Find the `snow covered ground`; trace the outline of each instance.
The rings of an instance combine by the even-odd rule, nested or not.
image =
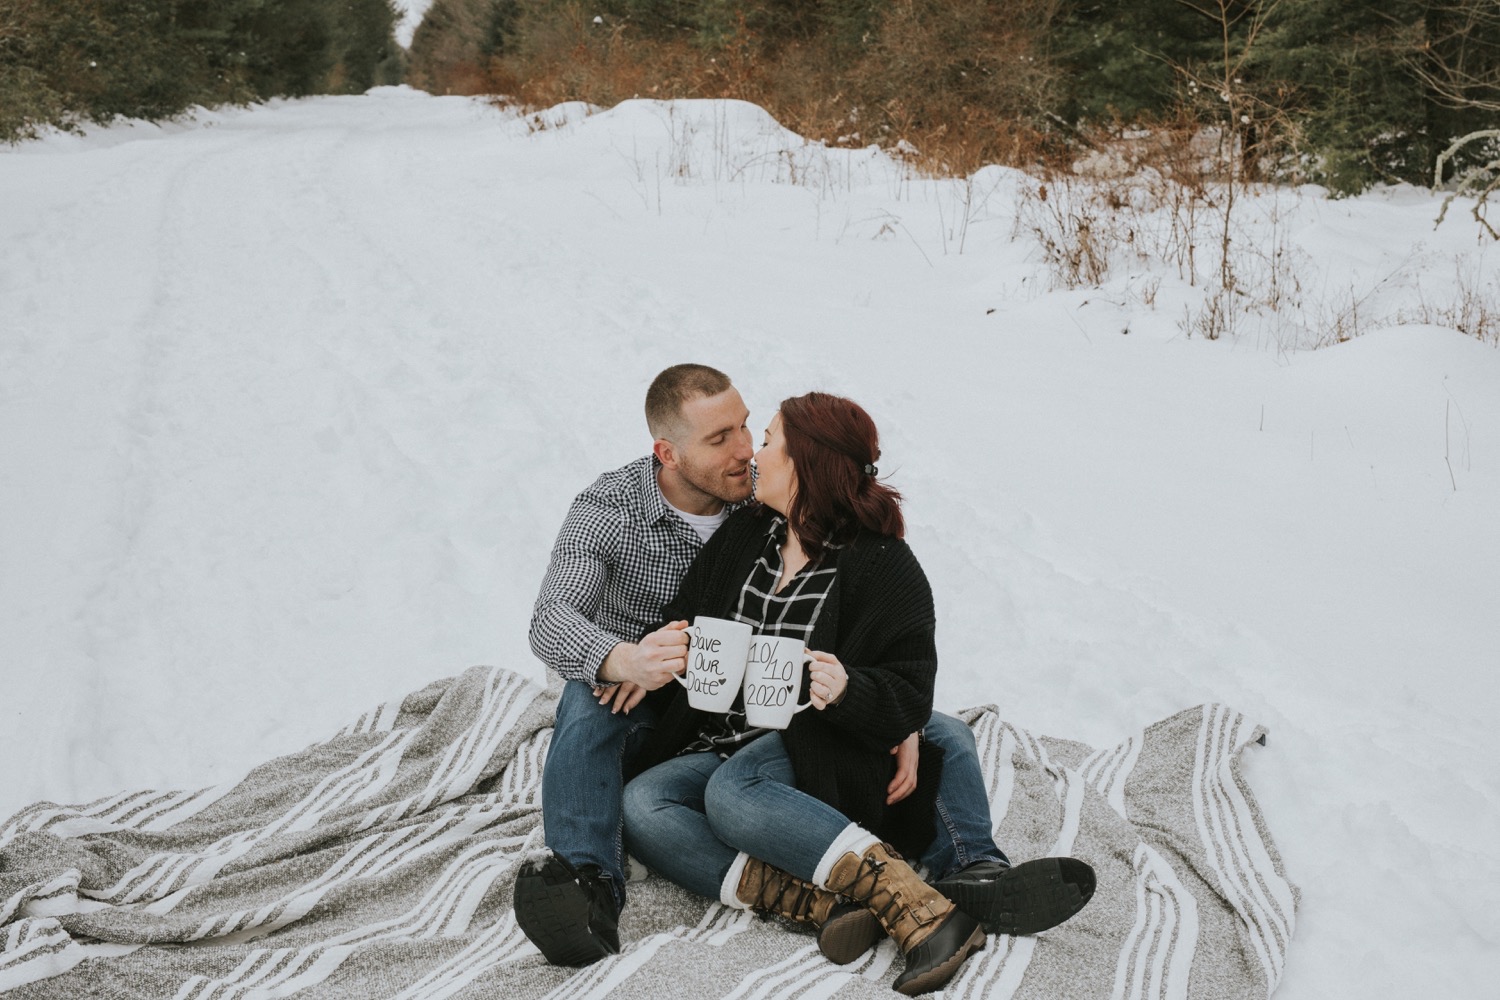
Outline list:
[[[82,801],[124,788],[205,785],[327,734],[368,706],[484,661],[543,675],[526,647],[526,623],[553,534],[573,493],[649,446],[639,407],[648,379],[665,364],[699,359],[732,374],[762,427],[780,398],[818,387],[854,395],[883,427],[882,473],[907,494],[911,536],[940,604],[941,706],[998,703],[1007,719],[1041,732],[1106,745],[1186,705],[1222,700],[1271,727],[1245,765],[1304,900],[1281,998],[1488,996],[1500,950],[1500,757],[1491,729],[1500,709],[1500,350],[1438,326],[1389,326],[1325,351],[1297,352],[1264,332],[1212,343],[1183,335],[1179,321],[1204,295],[1167,267],[1124,262],[1102,288],[1054,292],[1033,236],[1016,222],[1020,175],[991,168],[969,183],[923,180],[879,153],[808,147],[748,104],[632,102],[600,115],[574,105],[528,120],[474,101],[385,88],[365,96],[274,103],[164,127],[126,124],[0,150],[0,816],[33,800]],[[1258,231],[1296,251],[1301,286],[1395,314],[1455,294],[1456,274],[1500,300],[1498,250],[1480,245],[1462,206],[1435,232],[1436,197],[1398,188],[1339,202],[1292,190],[1252,199],[1242,242],[1250,254]]]

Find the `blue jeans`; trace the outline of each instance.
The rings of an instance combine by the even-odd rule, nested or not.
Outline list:
[[[701,895],[717,899],[725,877],[740,850],[810,882],[830,845],[851,822],[834,808],[796,789],[792,768],[779,734],[771,733],[754,741],[725,762],[713,753],[688,754],[660,764],[633,780],[625,791],[625,836],[630,852],[657,873]],[[945,748],[944,768],[937,795],[934,840],[920,860],[938,879],[982,859],[1009,863],[992,838],[987,795],[971,730],[957,718],[935,713],[924,732],[928,742]]]
[[[544,834],[546,846],[573,865],[594,864],[611,879],[617,905],[624,907],[625,893],[622,799],[624,766],[656,724],[653,714],[645,705],[638,705],[628,714],[614,714],[593,695],[591,687],[581,682],[567,681],[558,705],[555,727],[544,765],[542,788]]]
[[[657,873],[698,894],[717,900],[732,863],[740,851],[810,881],[822,857],[850,821],[833,807],[794,788],[792,770],[778,733],[760,737],[725,761],[713,752],[688,754],[661,763],[634,779],[625,789],[625,836],[630,852]]]
[[[944,749],[944,763],[937,796],[934,839],[920,859],[935,879],[939,879],[978,861],[997,861],[1008,865],[1008,859],[994,841],[986,787],[978,761],[976,744],[971,728],[955,717],[935,712],[923,730],[926,741]]]
[[[716,838],[706,819],[704,797],[708,781],[723,762],[715,752],[686,754],[660,763],[633,779],[624,790],[625,841],[630,853],[656,873],[693,892],[717,901],[720,897],[721,886],[738,852]]]
[[[807,880],[841,828],[826,822],[816,825],[811,846],[803,832],[813,816],[840,815],[831,807],[795,789],[792,769],[779,734],[770,734],[735,754],[715,775],[707,790],[707,819],[721,841]],[[970,728],[955,717],[935,712],[923,732],[928,742],[944,749],[943,769],[936,796],[934,837],[919,860],[937,880],[978,861],[1009,862],[993,840],[987,791],[977,757],[977,747]],[[763,786],[777,782],[784,786],[777,792]],[[809,803],[814,803],[827,813],[817,813]]]

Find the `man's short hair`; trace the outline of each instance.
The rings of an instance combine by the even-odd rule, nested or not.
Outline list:
[[[693,398],[719,395],[733,386],[727,375],[711,367],[698,364],[686,363],[671,366],[657,375],[648,389],[645,401],[645,413],[648,427],[654,439],[669,438],[680,430],[682,406]]]

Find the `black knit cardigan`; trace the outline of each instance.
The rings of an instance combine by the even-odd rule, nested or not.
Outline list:
[[[918,561],[903,540],[863,531],[838,551],[835,580],[807,643],[810,649],[832,652],[848,670],[849,682],[842,701],[823,710],[811,709],[796,714],[782,736],[799,788],[827,803],[912,856],[919,854],[933,836],[933,804],[941,768],[941,749],[924,745],[919,759],[918,792],[894,807],[885,806],[886,789],[895,767],[890,749],[924,726],[931,714],[936,667],[935,616],[930,587]],[[750,508],[735,512],[711,538],[689,569],[676,597],[663,609],[664,621],[691,620],[698,615],[731,618],[742,588],[764,546],[770,518],[766,509]],[[676,754],[698,734],[709,715],[691,708],[680,685],[670,683],[650,696],[659,724],[630,769],[632,775]],[[807,700],[808,676],[804,673],[800,700]]]

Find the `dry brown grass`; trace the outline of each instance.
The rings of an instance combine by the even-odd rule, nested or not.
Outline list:
[[[436,93],[498,94],[532,109],[575,99],[607,107],[628,99],[730,98],[756,102],[797,134],[835,146],[895,146],[903,141],[918,151],[909,158],[920,171],[937,176],[965,176],[989,163],[1033,167],[1062,164],[1067,154],[1061,138],[1043,124],[1042,112],[1054,85],[1043,60],[1028,56],[1035,39],[1018,29],[1014,8],[1002,18],[985,0],[896,0],[877,39],[855,59],[832,59],[826,45],[762,39],[742,16],[719,43],[708,47],[690,37],[652,37],[628,22],[595,23],[593,8],[568,3],[531,16],[522,26],[518,49],[481,64],[474,50],[450,39],[412,68],[412,82]],[[1044,28],[1053,0],[1016,0],[1037,7],[1037,30]]]

